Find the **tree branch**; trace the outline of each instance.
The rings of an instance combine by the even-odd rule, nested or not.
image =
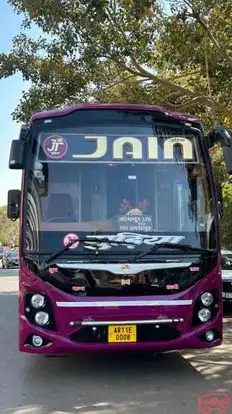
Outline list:
[[[190,71],[187,75],[186,73],[178,75],[174,75],[171,77],[167,78],[167,80],[173,82],[178,79],[181,79],[187,76],[196,75],[194,74],[199,74],[202,72],[199,69],[191,72]]]
[[[164,79],[148,71],[141,66],[134,57],[135,56],[130,56],[131,62],[133,67],[124,63],[125,62],[120,62],[116,59],[114,59],[122,68],[137,77],[146,78],[152,81],[153,83],[162,85],[169,89],[173,92],[177,93],[181,96],[188,96],[191,98],[189,102],[194,100],[197,101],[201,101],[202,104],[226,113],[230,116],[232,115],[232,109],[229,109],[212,98],[210,93],[208,96],[196,91],[193,91],[183,86],[179,85],[168,79]],[[216,39],[210,31],[209,28],[200,14],[196,9],[192,1],[190,0],[184,0],[184,2],[187,6],[191,8],[193,16],[201,25],[207,35],[211,40],[223,56],[232,64],[232,60],[227,55],[220,46]],[[116,22],[114,17],[109,9],[107,9],[108,19],[111,24],[115,24]],[[128,39],[127,39],[123,29],[119,26],[118,28],[125,42],[128,43]],[[208,87],[210,92],[209,78],[208,80]],[[206,70],[208,74],[208,71],[206,66]]]
[[[191,99],[186,100],[180,104],[173,104],[169,103],[167,104],[175,110],[180,110],[178,111],[186,110],[188,106],[197,102],[202,103],[202,98],[200,97],[196,97]]]
[[[129,76],[115,82],[109,85],[104,88],[101,89],[95,93],[92,94],[95,96],[95,97],[104,92],[111,89],[116,86],[122,84],[128,80],[135,78],[135,76],[131,74]],[[137,79],[138,83],[140,83],[145,82],[149,80],[148,78],[140,78],[142,79]]]
[[[123,68],[136,76],[144,78],[145,77],[153,81],[153,83],[162,85],[174,92],[179,92],[183,96],[188,96],[192,98],[190,101],[194,99],[199,102],[206,106],[223,113],[232,118],[232,109],[225,106],[211,97],[196,91],[195,92],[185,87],[169,81],[151,73],[145,69],[133,58],[131,58],[133,66],[136,68],[134,69],[123,63],[118,62]]]
[[[195,92],[183,86],[173,83],[166,79],[161,78],[158,76],[153,74],[145,69],[133,59],[133,61],[132,62],[140,76],[145,76],[151,79],[156,83],[161,84],[169,88],[174,91],[180,92],[184,95],[195,97],[201,96],[205,98],[207,98],[207,97],[199,92]]]
[[[151,81],[155,84],[161,85],[169,89],[173,92],[177,93],[181,96],[188,96],[191,98],[189,102],[196,98],[196,100],[209,107],[213,109],[221,112],[225,114],[230,117],[232,117],[232,108],[229,108],[221,104],[210,96],[205,95],[199,92],[190,90],[190,89],[175,83],[168,79],[164,79],[150,72],[142,67],[137,61],[133,55],[130,55],[131,65],[121,61],[116,57],[112,55],[108,57],[126,71],[137,77],[146,78]],[[221,51],[220,47],[216,40],[210,32],[206,24],[202,19],[201,24],[204,24],[204,29],[207,30],[208,36],[213,40],[217,47]],[[108,19],[111,24],[114,24],[115,22],[114,18],[108,9]],[[120,32],[127,43],[128,41],[121,27],[120,28]],[[185,4],[189,6],[193,6],[188,0],[184,0]],[[197,18],[200,18],[199,14],[197,14]],[[194,11],[195,14],[195,8]]]
[[[104,92],[110,89],[111,89],[116,86],[122,83],[126,82],[126,81],[131,79],[134,78],[134,75],[130,74],[130,75],[113,83],[101,89],[101,92]]]
[[[198,11],[193,3],[193,1],[187,0],[183,0],[183,1],[192,11],[192,17],[196,19],[197,22],[201,25],[204,30],[208,35],[209,38],[216,47],[220,55],[232,65],[232,59],[227,53],[223,47],[221,47],[221,46],[215,37],[210,30],[209,26],[207,24],[201,15],[199,9]]]
[[[163,97],[163,101],[166,102],[168,102],[170,99],[175,98],[173,99],[181,97],[184,95],[182,93],[178,91],[178,92],[176,91],[174,92],[170,92],[166,95]]]
[[[208,60],[207,45],[208,36],[208,32],[205,32],[204,47],[205,62],[206,76],[208,87],[208,92],[210,97],[212,97],[211,88],[209,72],[209,64]]]

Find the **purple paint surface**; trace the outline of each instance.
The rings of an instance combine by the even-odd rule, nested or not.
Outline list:
[[[84,306],[80,307],[58,307],[56,302],[74,302],[83,301],[83,297],[79,297],[63,292],[39,279],[30,271],[23,266],[23,262],[21,260],[20,273],[19,310],[19,348],[21,352],[48,354],[57,353],[96,352],[121,352],[146,351],[150,350],[155,351],[160,351],[188,349],[200,349],[213,347],[221,344],[221,338],[217,339],[211,343],[205,343],[199,338],[205,331],[213,328],[222,333],[222,300],[219,301],[219,310],[215,317],[207,323],[192,328],[192,317],[195,301],[201,292],[216,289],[221,293],[221,280],[219,276],[220,268],[220,262],[209,275],[185,291],[169,295],[168,300],[193,300],[193,304],[180,306],[178,305],[167,306],[163,305],[159,306],[154,305],[148,306],[121,306],[110,307],[98,306],[89,308]],[[182,335],[175,340],[163,341],[143,342],[120,344],[74,342],[70,339],[70,335],[77,331],[80,328],[69,325],[71,321],[80,321],[85,320],[90,316],[94,316],[95,321],[113,321],[153,319],[165,314],[170,318],[182,318],[185,320],[175,325]],[[42,293],[47,295],[51,298],[54,317],[57,324],[57,331],[52,331],[38,327],[28,321],[25,317],[25,311],[24,296],[27,292]],[[167,296],[146,296],[142,297],[124,297],[120,298],[116,297],[91,297],[85,298],[85,302],[92,301],[102,301],[107,303],[108,300],[134,300],[136,299],[160,301],[167,300]],[[50,346],[39,349],[24,346],[26,337],[32,334],[36,334],[42,336],[51,342]]]
[[[131,110],[159,112],[173,119],[186,121],[187,122],[196,122],[200,124],[200,120],[197,117],[190,115],[174,112],[169,111],[164,108],[160,106],[147,105],[129,104],[76,104],[69,107],[62,109],[57,109],[40,112],[33,114],[31,118],[31,122],[37,119],[42,119],[55,117],[67,115],[73,112],[78,110],[95,109],[112,109]]]

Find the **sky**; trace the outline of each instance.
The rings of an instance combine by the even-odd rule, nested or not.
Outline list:
[[[0,150],[0,205],[6,204],[7,198],[7,193],[9,189],[19,189],[21,181],[21,171],[13,170],[9,170],[8,163],[11,139],[18,139],[20,124],[18,124],[12,120],[12,113],[21,98],[22,91],[28,89],[28,84],[24,82],[19,74],[6,79],[0,79],[0,124],[1,126],[0,141],[3,144]],[[20,25],[22,21],[22,17],[15,14],[12,7],[4,0],[0,0],[0,53],[10,51],[12,44],[12,38],[20,32]]]

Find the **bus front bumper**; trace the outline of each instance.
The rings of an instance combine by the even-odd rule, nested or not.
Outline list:
[[[19,350],[23,352],[48,355],[55,354],[72,354],[82,352],[89,352],[93,353],[100,352],[144,352],[148,351],[163,352],[175,350],[212,348],[220,345],[222,341],[221,330],[222,332],[220,311],[214,320],[199,326],[184,333],[181,333],[182,320],[170,321],[157,321],[153,319],[140,320],[131,320],[130,323],[124,321],[112,322],[116,328],[119,325],[127,327],[132,325],[136,326],[137,334],[136,342],[119,342],[115,343],[109,342],[108,328],[109,322],[92,323],[82,326],[77,326],[73,325],[68,336],[43,328],[38,327],[28,321],[25,317],[21,314],[19,328]],[[207,333],[214,332],[214,339],[209,341],[206,337]],[[43,343],[40,346],[38,338],[42,338]],[[178,337],[174,332],[179,331]],[[150,334],[154,332],[153,336]]]

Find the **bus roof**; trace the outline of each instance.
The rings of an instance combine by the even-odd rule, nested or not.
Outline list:
[[[172,112],[160,106],[147,105],[135,104],[110,104],[97,103],[93,104],[76,104],[65,108],[49,110],[44,111],[32,114],[31,121],[38,119],[44,119],[67,115],[73,112],[78,110],[89,109],[113,109],[132,110],[151,111],[155,112],[159,112],[164,115],[171,118],[188,122],[193,122],[200,123],[200,119],[194,116],[180,113],[176,112]]]

